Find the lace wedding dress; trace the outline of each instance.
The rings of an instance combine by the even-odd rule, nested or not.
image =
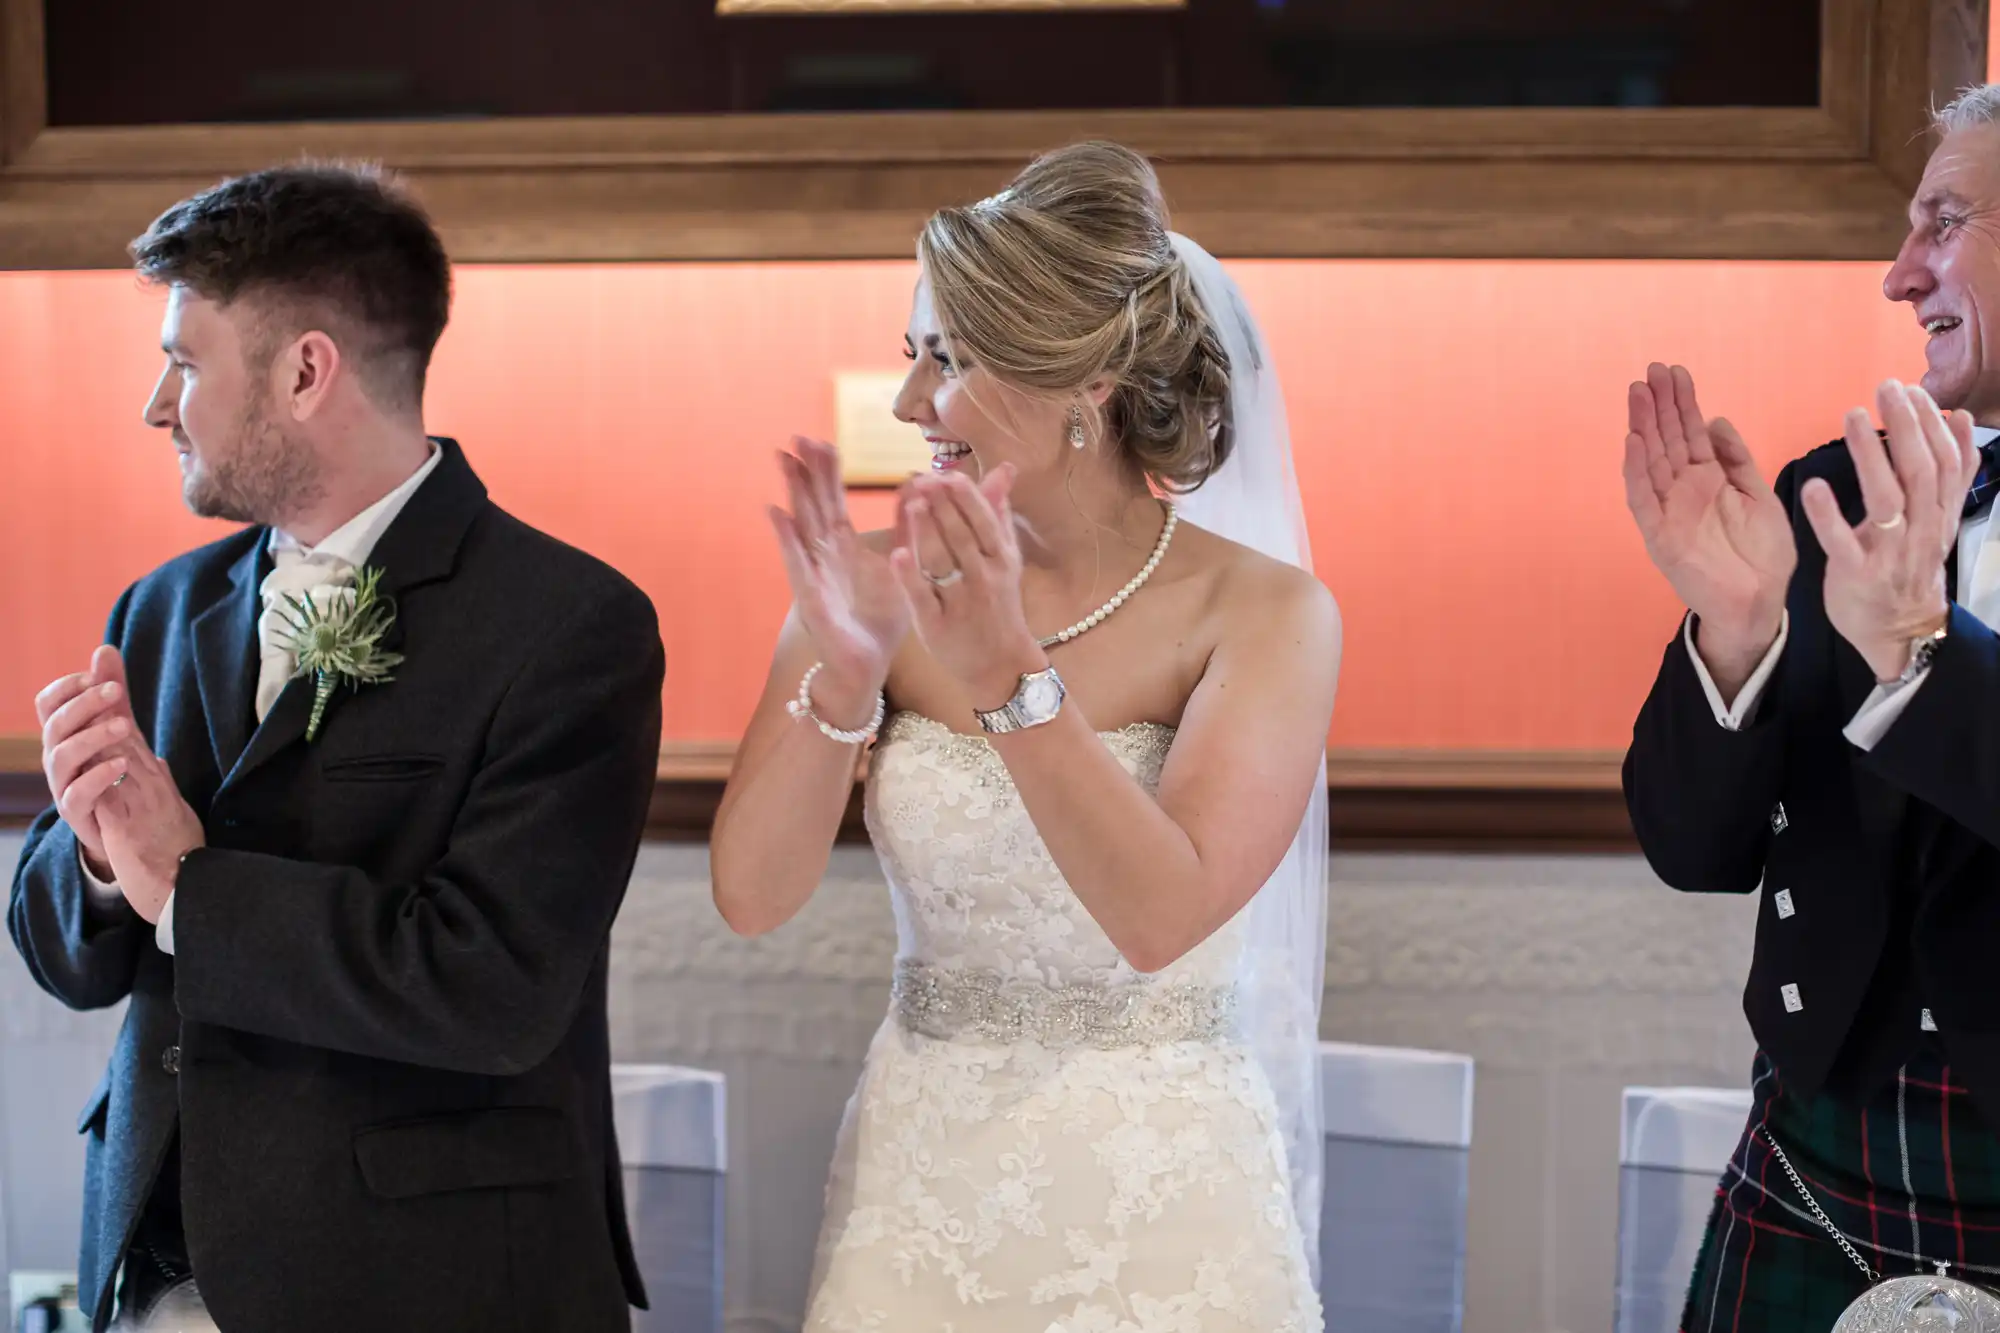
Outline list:
[[[867,790],[867,823],[891,887],[900,941],[891,1014],[872,1044],[839,1136],[805,1328],[808,1333],[1318,1333],[1323,1324],[1291,1198],[1273,1091],[1251,1053],[1230,1034],[1242,953],[1242,916],[1156,975],[1133,971],[1064,882],[990,745],[905,712],[890,719],[873,754]],[[1142,723],[1101,737],[1129,772],[1153,792],[1175,732]]]

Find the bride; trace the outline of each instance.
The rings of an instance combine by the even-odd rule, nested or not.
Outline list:
[[[870,743],[866,823],[892,889],[899,939],[891,1014],[873,1042],[838,1142],[806,1322],[808,1333],[1303,1333],[1323,1327],[1314,1281],[1320,1151],[1314,1051],[1324,951],[1325,753],[1340,651],[1339,612],[1311,571],[1277,378],[1239,292],[1210,255],[1169,230],[1156,179],[1143,158],[1110,144],[1084,144],[1041,157],[996,197],[936,214],[924,229],[897,416],[923,429],[934,467],[902,488],[893,532],[854,532],[832,449],[806,440],[781,457],[791,508],[770,514],[796,599],[712,832],[713,894],[730,927],[754,935],[790,920],[821,881],[862,747]]]

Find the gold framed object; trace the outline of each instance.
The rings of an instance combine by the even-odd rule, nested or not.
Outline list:
[[[41,0],[0,0],[0,268],[123,268],[125,244],[169,204],[221,177],[304,155],[380,161],[412,181],[458,262],[907,259],[922,223],[938,206],[990,195],[1037,152],[1087,136],[1118,139],[1157,161],[1177,226],[1223,257],[1886,260],[1901,243],[1907,199],[1928,154],[1928,108],[1986,77],[1987,0],[1821,0],[1820,105],[1770,108],[1326,108],[518,117],[473,121],[172,125],[103,129],[49,128]]]
[[[891,408],[905,378],[904,373],[851,371],[835,373],[835,446],[840,454],[843,483],[852,488],[895,488],[913,474],[929,468],[931,454],[919,428],[896,419]]]
[[[950,14],[981,12],[1041,12],[1067,10],[1113,11],[1186,8],[1187,0],[716,0],[716,15],[726,17],[823,15]]]

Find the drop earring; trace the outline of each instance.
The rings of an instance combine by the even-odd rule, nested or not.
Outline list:
[[[1088,445],[1080,405],[1073,404],[1070,410],[1067,437],[1068,443],[1073,449],[1082,450]]]

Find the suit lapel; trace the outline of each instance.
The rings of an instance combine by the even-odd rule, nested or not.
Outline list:
[[[436,469],[410,498],[369,557],[367,565],[382,569],[381,593],[392,599],[418,587],[447,578],[454,568],[463,539],[486,502],[487,492],[453,440],[437,439],[444,456]],[[239,783],[303,738],[312,712],[313,682],[302,678],[290,681],[224,781],[225,787]],[[382,643],[388,651],[404,651],[408,633],[404,607],[398,601],[394,620]],[[329,705],[323,729],[337,727],[341,706],[352,694],[341,686]],[[258,600],[252,584],[252,634]],[[367,689],[395,689],[393,680]],[[251,679],[254,691],[254,658]]]
[[[384,534],[367,563],[382,570],[381,594],[393,598],[450,576],[456,566],[461,545],[487,500],[487,491],[454,441],[441,438],[434,440],[444,455],[435,471]],[[393,649],[402,644],[407,629],[400,612],[384,640]]]
[[[254,722],[254,704],[259,658],[256,622],[261,609],[259,588],[269,565],[267,534],[260,532],[256,544],[230,569],[231,589],[195,619],[192,626],[196,675],[217,772],[228,774],[244,751]]]
[[[302,738],[309,722],[313,692],[312,681],[295,678],[287,682],[269,713],[252,735],[248,745],[224,781],[225,788],[235,784],[249,773],[260,767],[289,745]]]

